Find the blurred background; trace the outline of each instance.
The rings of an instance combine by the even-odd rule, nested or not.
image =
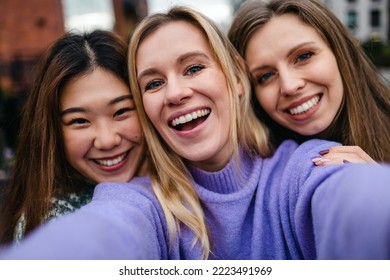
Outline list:
[[[11,166],[18,132],[20,111],[25,98],[28,94],[34,72],[34,68],[42,52],[51,43],[67,31],[74,31],[81,32],[99,28],[114,31],[125,39],[129,39],[137,23],[148,14],[166,10],[174,4],[185,4],[197,9],[216,21],[227,32],[235,12],[244,0],[104,0],[0,0],[0,182],[5,180]],[[390,7],[389,0],[323,0],[360,41],[362,45],[386,79],[390,81],[390,49],[389,45],[390,31],[389,17]]]

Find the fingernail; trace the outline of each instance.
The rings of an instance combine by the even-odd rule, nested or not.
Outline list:
[[[315,162],[321,161],[322,158],[314,158],[313,157],[312,162],[316,163]]]
[[[313,158],[312,161],[313,162],[315,163],[320,162],[324,163],[329,162],[332,160],[328,158],[317,157],[319,158]]]
[[[319,152],[320,155],[325,155],[329,153],[329,149],[326,149]]]
[[[345,164],[350,163],[350,161],[344,159],[343,162]]]

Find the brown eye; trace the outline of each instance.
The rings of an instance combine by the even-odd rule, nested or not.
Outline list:
[[[72,119],[68,124],[69,125],[82,125],[88,123],[88,120],[81,118],[74,118],[76,119]]]
[[[119,116],[125,114],[125,113],[130,111],[133,109],[129,108],[123,108],[119,109],[119,110],[115,112],[114,117],[117,116]]]

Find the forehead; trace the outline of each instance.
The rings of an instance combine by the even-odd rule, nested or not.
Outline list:
[[[261,54],[267,57],[271,54],[282,52],[281,56],[284,52],[289,50],[295,46],[303,43],[314,42],[321,45],[325,45],[326,43],[316,29],[302,21],[297,15],[289,13],[273,17],[270,21],[256,31],[254,33],[249,40],[246,49],[246,59],[251,60],[249,59]]]
[[[281,15],[272,17],[271,19],[255,32],[253,37],[258,36],[262,36],[266,41],[268,37],[273,40],[277,39],[280,40],[293,39],[297,41],[309,36],[314,37],[318,39],[322,39],[320,35],[316,29],[310,25],[304,22],[298,15],[288,13]]]
[[[164,24],[147,36],[141,43],[138,49],[136,57],[136,62],[137,66],[151,63],[163,59],[161,58],[180,56],[183,52],[201,51],[207,53],[211,53],[208,41],[204,33],[191,23],[183,20],[176,20]]]
[[[111,100],[121,95],[125,95],[129,94],[129,89],[127,85],[110,71],[100,68],[96,68],[94,71],[85,75],[75,78],[65,85],[62,91],[60,99],[62,107],[70,105],[76,102],[88,104],[91,104],[99,99]]]

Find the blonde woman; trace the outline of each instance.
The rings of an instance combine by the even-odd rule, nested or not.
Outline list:
[[[310,162],[320,151],[336,144],[321,140],[311,140],[299,146],[293,141],[283,142],[272,157],[268,157],[267,134],[251,110],[249,85],[243,64],[223,33],[207,18],[192,9],[177,7],[164,14],[152,15],[139,25],[132,38],[129,55],[132,90],[153,163],[150,177],[137,178],[128,183],[104,183],[97,186],[92,202],[78,211],[42,229],[15,249],[3,254],[2,258],[44,258],[199,259],[303,259],[330,258],[334,259],[389,258],[390,192],[387,182],[390,178],[390,167],[375,165],[335,165],[318,168]]]

